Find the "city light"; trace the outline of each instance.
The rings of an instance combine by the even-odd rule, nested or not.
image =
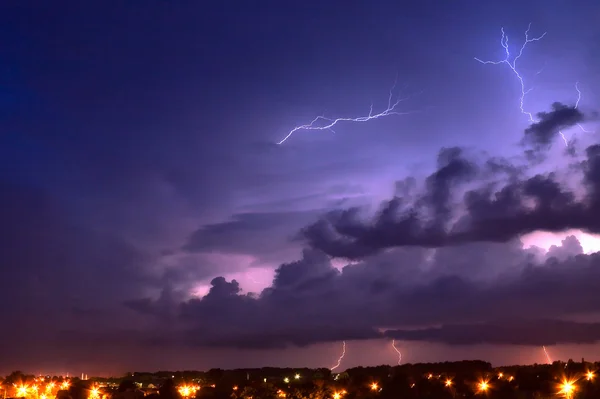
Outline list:
[[[188,385],[183,385],[178,388],[178,391],[182,397],[187,398],[191,396],[197,392],[198,388],[199,387]]]
[[[568,380],[564,378],[560,386],[560,390],[559,390],[558,394],[568,399],[572,398],[577,389],[576,385],[574,380]]]
[[[184,397],[189,397],[191,394],[191,388],[188,386],[183,386],[178,389],[179,393]]]
[[[22,385],[18,387],[17,388],[17,396],[21,397],[25,397],[26,396],[28,391],[28,387],[23,385]]]
[[[486,393],[489,389],[490,387],[488,381],[485,381],[483,380],[479,382],[477,386],[478,392],[479,393]]]
[[[595,377],[595,373],[592,371],[588,371],[586,374],[586,378],[588,381],[592,381]]]
[[[409,377],[421,379],[416,385],[414,380],[405,382],[406,387],[414,388],[418,385],[425,384],[424,388],[429,389],[435,386],[456,397],[476,397],[485,398],[500,393],[504,381],[517,381],[509,386],[518,392],[521,379],[512,375],[499,370],[491,371],[487,369],[477,372],[478,377],[470,376],[457,380],[456,370],[435,370],[435,374],[416,369]],[[264,381],[269,380],[269,384],[263,385],[261,389],[269,389],[271,397],[281,399],[305,397],[311,392],[305,392],[306,387],[291,382],[307,377],[296,372],[283,371],[279,378],[258,376],[251,380],[249,375],[242,380],[231,380],[231,385],[228,385],[232,399],[259,399],[259,391],[255,391],[256,387],[246,381]],[[3,393],[6,398],[37,399],[53,399],[59,396],[60,388],[70,383],[63,379],[51,381],[50,377],[30,377],[24,376],[9,384],[5,383]],[[575,378],[564,375],[549,375],[543,379],[554,386],[554,397],[568,399],[576,399],[593,393],[596,388],[595,382],[597,370],[589,363],[584,363]],[[371,390],[371,397],[379,396],[382,391],[382,379],[390,374],[372,373],[368,380],[357,384],[358,380],[352,381],[353,373],[349,372],[345,379],[349,379],[348,392],[340,386],[332,374],[330,378],[316,377],[319,379],[318,388],[328,391],[328,395],[319,394],[322,399],[347,399],[360,394],[353,389]],[[114,390],[120,381],[112,381],[94,377],[90,382],[76,380],[78,389],[85,389],[83,399],[105,399],[110,395],[103,389]],[[199,375],[180,380],[176,387],[181,399],[190,399],[195,398],[200,389],[199,383],[206,377]],[[132,378],[133,382],[143,390],[146,396],[159,389],[161,382],[145,382]],[[209,380],[205,382],[206,387],[216,387],[215,382]],[[395,381],[390,387],[394,390]],[[549,366],[540,365],[541,369]],[[538,378],[542,377],[540,372]]]

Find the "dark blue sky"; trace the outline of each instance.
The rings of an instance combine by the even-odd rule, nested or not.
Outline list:
[[[193,368],[280,365],[324,366],[336,359],[342,339],[349,341],[345,366],[396,362],[388,340],[380,338],[379,329],[396,329],[407,362],[430,361],[478,357],[498,363],[542,362],[538,341],[528,336],[501,341],[474,337],[467,329],[459,338],[426,329],[453,322],[474,323],[526,316],[509,312],[504,297],[521,297],[540,318],[596,321],[597,308],[575,310],[596,287],[587,286],[557,314],[538,311],[548,301],[541,287],[563,278],[564,268],[582,265],[571,287],[599,272],[593,253],[600,248],[591,216],[561,215],[556,201],[547,206],[533,193],[549,184],[525,183],[536,173],[556,172],[550,178],[573,190],[577,199],[594,215],[590,145],[596,144],[600,80],[600,5],[593,1],[442,1],[217,2],[151,1],[139,2],[4,2],[0,7],[0,257],[3,308],[0,317],[13,327],[1,333],[14,343],[4,356],[7,368],[44,372],[119,372],[123,369]],[[508,65],[483,65],[473,58],[501,60],[501,26],[515,55],[531,22],[531,38],[547,32],[542,40],[528,44],[516,66],[526,85],[525,111],[549,113],[526,134],[530,121],[519,109],[520,85]],[[338,118],[384,111],[393,82],[395,95],[404,99],[396,110],[407,115],[393,115],[363,123],[340,123],[331,131],[298,131],[282,145],[275,145],[292,129],[321,115]],[[446,233],[411,228],[412,239],[402,240],[401,224],[365,221],[383,202],[400,215],[394,194],[418,209],[419,218]],[[499,191],[516,183],[514,195],[528,212],[501,212],[492,207],[476,208],[467,192]],[[600,347],[577,345],[600,337],[588,338],[538,337],[559,356],[577,358],[582,352],[600,354]],[[532,336],[547,329],[542,319],[528,326]],[[417,184],[407,195],[399,182],[411,176]],[[476,219],[485,221],[503,232],[483,232]],[[119,358],[124,348],[140,356],[125,363]],[[355,322],[357,311],[373,313],[363,321]],[[402,330],[423,327],[416,339]],[[512,170],[490,167],[492,157]],[[535,219],[532,209],[556,214]],[[469,311],[471,303],[485,303],[487,307]],[[577,81],[582,99],[575,110]],[[362,208],[360,220],[349,210],[354,207]],[[573,296],[559,290],[557,300]],[[558,132],[569,141],[567,152]]]

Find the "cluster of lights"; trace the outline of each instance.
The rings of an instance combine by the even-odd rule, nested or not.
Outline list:
[[[347,392],[344,390],[340,391],[337,391],[333,393],[332,398],[335,399],[341,399]]]
[[[99,399],[101,396],[99,387],[95,386],[90,390],[90,392],[89,399]]]
[[[573,379],[563,378],[559,385],[559,389],[558,394],[567,399],[572,399],[578,389],[577,383],[577,379]],[[594,380],[596,376],[594,371],[588,370],[585,375],[585,379],[590,382]]]
[[[284,377],[283,381],[287,384],[288,383],[290,383],[290,378],[288,377]],[[301,377],[301,375],[299,374],[295,374],[294,376],[294,380],[299,380]]]
[[[178,386],[178,391],[182,397],[187,398],[188,398],[193,395],[198,391],[199,387],[194,385],[183,385],[179,387]]]
[[[36,383],[30,386],[24,384],[16,385],[18,384],[13,384],[17,397],[21,397],[34,396],[40,399],[47,399],[52,396],[53,396],[53,392],[57,387],[62,390],[67,390],[70,385],[68,381],[65,381],[58,385],[54,382],[49,382],[42,387]],[[41,378],[40,381],[44,381]]]
[[[14,385],[17,397],[26,397],[31,394],[35,395],[38,399],[49,399],[52,392],[57,387],[64,390],[69,388],[69,382],[66,381],[59,385],[53,382],[48,382],[42,390],[39,385],[26,386],[28,385]],[[563,378],[559,386],[558,395],[567,399],[572,399],[578,390],[577,379],[571,379]],[[177,388],[182,397],[187,399],[194,396],[200,387],[196,385],[183,384]],[[476,394],[484,394],[488,392],[492,389],[489,379],[482,379],[476,383]],[[102,395],[98,386],[94,386],[90,391],[88,399],[101,399]],[[332,399],[340,399],[348,393],[344,390],[333,392]],[[372,382],[369,386],[370,390],[374,392],[381,392],[381,386],[376,382]],[[596,376],[594,371],[589,370],[585,374],[585,379],[590,382],[594,380]],[[512,376],[507,376],[503,373],[499,372],[496,377],[511,382],[515,378]],[[455,382],[450,378],[446,378],[443,382],[445,387],[451,389]],[[286,398],[287,394],[281,389],[277,391],[277,398]],[[441,375],[426,374],[427,379],[441,378]],[[300,380],[301,374],[294,374],[294,380]],[[284,382],[289,384],[290,378],[285,376]],[[234,391],[239,390],[238,386],[232,386]],[[411,387],[415,386],[414,382]],[[214,388],[214,384],[210,387]]]

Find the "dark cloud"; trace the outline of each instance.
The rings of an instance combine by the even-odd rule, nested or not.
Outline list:
[[[399,340],[439,342],[452,345],[493,344],[524,345],[538,346],[571,343],[585,344],[600,341],[600,323],[584,323],[556,320],[540,320],[530,319],[514,320],[508,319],[495,322],[489,322],[476,324],[454,325],[446,325],[438,328],[434,328],[402,331],[403,330],[386,331],[385,336]]]
[[[532,145],[537,150],[547,148],[553,143],[562,130],[576,125],[584,121],[585,117],[581,110],[573,106],[569,106],[556,102],[551,105],[552,110],[549,112],[541,112],[537,114],[538,120],[525,130],[524,143]]]
[[[600,150],[594,145],[587,148],[585,160],[578,167],[583,176],[581,185],[585,188],[584,197],[563,185],[555,173],[539,174],[527,178],[522,167],[511,167],[508,163],[495,160],[485,161],[483,169],[463,158],[459,150],[442,150],[437,171],[427,177],[424,192],[416,197],[395,197],[382,205],[381,210],[372,221],[364,220],[358,208],[330,212],[325,217],[303,229],[303,234],[309,245],[336,257],[355,259],[369,255],[389,247],[418,246],[434,248],[476,242],[506,242],[519,236],[539,230],[557,232],[573,229],[580,229],[594,233],[600,232]],[[463,191],[462,203],[451,202],[452,196],[456,197]]]
[[[577,240],[570,236],[543,259],[523,249],[521,244],[481,243],[446,249],[429,258],[426,249],[398,249],[343,268],[341,272],[334,268],[325,254],[312,250],[305,251],[302,260],[281,265],[277,270],[272,285],[259,295],[244,294],[236,280],[228,281],[222,277],[213,279],[211,290],[205,297],[171,303],[179,316],[172,339],[179,344],[197,346],[225,346],[243,348],[278,348],[290,345],[302,346],[318,342],[382,337],[380,330],[385,327],[395,327],[398,338],[434,340],[457,344],[488,342],[502,339],[492,333],[493,327],[502,322],[506,333],[514,332],[513,343],[525,343],[539,332],[542,342],[580,343],[600,339],[596,325],[572,325],[579,333],[569,336],[562,318],[575,314],[593,313],[600,310],[594,298],[600,286],[600,254],[582,255]],[[481,325],[482,338],[477,334],[459,334],[463,327],[423,328],[415,330],[414,326],[449,324]],[[551,323],[558,327],[555,335],[543,332]],[[538,320],[556,320],[551,321],[524,323],[533,316]],[[147,302],[139,311],[151,314]],[[478,275],[474,268],[477,264],[485,272]],[[455,259],[462,251],[462,260]]]

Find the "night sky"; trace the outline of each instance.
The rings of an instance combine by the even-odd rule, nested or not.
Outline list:
[[[339,369],[360,365],[397,364],[392,338],[407,362],[483,359],[498,365],[547,361],[541,346],[545,344],[552,359],[600,358],[600,252],[600,178],[600,4],[597,0],[309,1],[8,1],[0,6],[0,310],[2,374],[17,369],[38,373],[119,374],[128,370],[193,369],[274,366],[332,367],[346,339],[346,354]],[[294,128],[317,118],[362,117],[386,111],[391,88],[395,113],[365,122],[339,122],[330,130],[298,130],[281,145],[276,144]],[[520,81],[508,64],[483,64],[475,60],[504,60],[501,27],[508,36],[511,62],[519,51],[530,23],[529,39],[546,36],[527,45],[515,66],[529,93],[520,110]]]

